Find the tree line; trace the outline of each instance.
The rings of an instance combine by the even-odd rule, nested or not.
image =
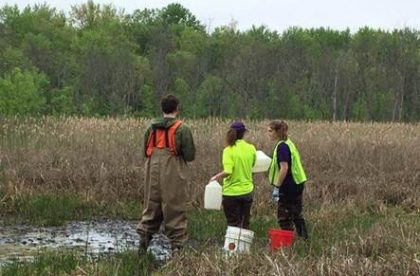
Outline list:
[[[236,30],[235,23],[219,27],[211,32],[187,9],[179,4],[171,4],[160,9],[140,9],[129,14],[110,5],[101,5],[89,1],[72,7],[67,14],[45,4],[29,6],[21,10],[17,6],[3,5],[0,9],[0,115],[78,115],[93,116],[112,115],[155,116],[159,114],[158,99],[169,91],[180,97],[183,116],[193,118],[212,116],[226,118],[277,118],[321,120],[390,121],[418,121],[420,117],[420,31],[406,28],[387,31],[365,27],[354,33],[326,28],[306,29],[292,27],[281,33],[260,25],[245,31]]]

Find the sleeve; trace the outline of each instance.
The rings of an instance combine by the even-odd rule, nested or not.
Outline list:
[[[149,136],[151,131],[151,127],[148,127],[148,128],[145,133],[144,135],[143,148],[143,156],[146,157],[147,157],[146,152],[147,154],[147,145]]]
[[[223,152],[222,162],[223,164],[223,171],[228,174],[232,174],[234,166],[233,158],[232,157],[228,148],[225,148]]]
[[[183,125],[182,128],[183,128],[181,132],[181,147],[182,155],[185,161],[190,162],[194,160],[195,158],[195,154],[196,150],[191,130],[187,126]]]
[[[291,153],[289,148],[287,144],[283,143],[279,144],[279,145],[277,149],[277,161],[279,165],[281,161],[282,162],[287,162],[289,165],[291,162]]]
[[[256,161],[257,158],[256,153],[256,149],[254,145],[253,147],[253,153],[254,157],[253,155],[253,161],[252,165],[254,168]]]

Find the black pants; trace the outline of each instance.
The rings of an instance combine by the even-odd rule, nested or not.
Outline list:
[[[285,230],[289,230],[293,231],[295,225],[297,234],[305,239],[308,239],[308,235],[306,227],[306,223],[302,215],[302,193],[293,200],[287,200],[283,197],[279,197],[277,213],[278,223],[281,229]]]
[[[228,226],[241,227],[239,228],[249,229],[250,213],[251,208],[253,200],[252,194],[246,194],[248,195],[234,196],[223,196],[223,200],[222,202],[224,211],[227,221]]]

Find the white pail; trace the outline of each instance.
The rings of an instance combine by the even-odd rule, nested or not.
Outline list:
[[[224,250],[230,255],[237,253],[249,253],[252,242],[253,241],[254,233],[253,231],[237,227],[229,226],[227,228],[225,239]]]
[[[252,170],[253,173],[264,172],[265,172],[268,170],[271,163],[271,158],[268,156],[262,151],[258,150],[256,153],[256,161],[254,166]]]
[[[205,189],[204,200],[204,208],[207,209],[219,210],[221,209],[222,199],[222,188],[220,184],[216,181],[211,181],[210,183],[206,185]]]

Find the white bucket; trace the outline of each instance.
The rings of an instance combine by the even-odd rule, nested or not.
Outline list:
[[[268,156],[262,151],[258,150],[256,153],[256,159],[255,164],[252,170],[253,173],[265,172],[268,170],[271,163],[271,158]]]
[[[253,231],[237,227],[229,226],[227,228],[225,239],[224,249],[228,255],[232,255],[236,253],[249,253],[252,242],[253,241],[254,233]]]

